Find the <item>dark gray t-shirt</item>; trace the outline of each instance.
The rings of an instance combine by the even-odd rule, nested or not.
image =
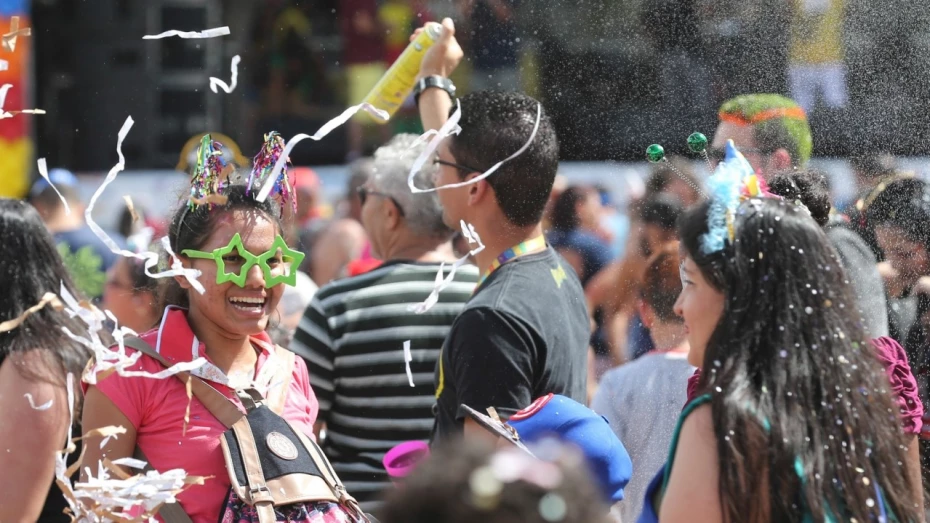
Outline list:
[[[463,435],[464,413],[459,406],[465,404],[481,412],[492,406],[505,418],[529,405],[533,400],[548,393],[562,394],[582,403],[586,403],[587,353],[590,330],[584,295],[580,282],[568,264],[551,247],[541,252],[520,257],[503,265],[490,275],[456,319],[445,341],[436,371],[436,418],[431,439],[434,443]]]

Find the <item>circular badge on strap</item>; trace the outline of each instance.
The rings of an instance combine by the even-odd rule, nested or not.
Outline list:
[[[269,450],[277,456],[285,460],[295,460],[298,456],[298,452],[296,446],[284,435],[278,432],[270,432],[265,439]]]

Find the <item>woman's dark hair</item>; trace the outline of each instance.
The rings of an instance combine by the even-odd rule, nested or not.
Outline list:
[[[930,251],[930,197],[930,185],[921,180],[912,178],[904,178],[881,184],[875,190],[880,191],[867,207],[867,217],[872,226],[883,225],[889,225],[901,230],[907,237],[913,241],[921,243]]]
[[[185,249],[200,250],[212,233],[218,218],[230,212],[238,210],[255,210],[264,214],[274,222],[279,232],[284,231],[279,203],[273,197],[259,203],[255,198],[258,189],[253,189],[251,193],[247,193],[246,185],[231,185],[222,193],[228,200],[223,204],[210,204],[200,205],[190,209],[187,199],[183,200],[173,216],[168,233],[171,248],[178,255]],[[164,278],[159,301],[161,310],[170,305],[189,307],[187,292],[179,286],[173,278]]]
[[[825,174],[817,170],[803,169],[805,170],[789,171],[777,174],[768,181],[770,192],[791,201],[799,201],[809,210],[812,218],[822,227],[826,226],[830,219],[831,203],[831,197],[828,182]]]
[[[887,376],[866,338],[841,263],[822,230],[799,205],[786,201],[767,198],[744,202],[736,212],[735,239],[720,252],[707,255],[700,249],[702,235],[707,231],[708,202],[698,206],[682,216],[679,229],[683,252],[695,262],[705,279],[725,295],[724,312],[706,348],[698,390],[712,394],[712,417],[720,468],[719,491],[725,521],[802,521],[806,512],[820,522],[830,513],[842,520],[874,521],[883,505],[900,521],[918,521],[909,476],[901,470],[907,460],[905,443]],[[769,506],[759,506],[762,499],[769,500]]]
[[[50,235],[37,212],[31,205],[19,200],[0,198],[0,259],[4,260],[0,274],[0,317],[5,320],[18,318],[29,308],[38,303],[46,292],[59,294],[62,285],[79,300],[84,299],[73,283]],[[0,363],[12,354],[38,349],[48,350],[53,356],[59,372],[52,376],[30,369],[30,377],[63,384],[67,373],[80,374],[91,355],[87,349],[71,340],[61,329],[66,326],[73,333],[81,335],[85,332],[83,326],[63,311],[56,311],[49,305],[27,317],[21,325],[10,331],[0,333]]]
[[[553,205],[551,225],[554,230],[563,231],[570,231],[579,227],[580,223],[580,219],[577,213],[577,205],[594,193],[594,189],[582,186],[571,186],[560,194]]]
[[[549,521],[560,521],[564,523],[607,523],[608,510],[592,480],[582,456],[564,455],[550,462],[540,461],[513,447],[495,452],[493,448],[473,443],[459,442],[435,449],[427,461],[418,465],[415,471],[404,479],[403,487],[391,491],[378,517],[382,523],[470,523],[478,521],[485,523],[545,523]],[[493,457],[504,452],[522,453],[513,456],[513,460],[523,460],[538,464],[538,470],[527,470],[522,476],[511,481],[499,479],[492,463]],[[554,499],[561,509],[550,515],[546,512],[545,499]],[[490,482],[491,490],[482,493],[481,488]],[[547,479],[555,484],[550,488],[544,488]],[[494,482],[501,488],[494,493]]]

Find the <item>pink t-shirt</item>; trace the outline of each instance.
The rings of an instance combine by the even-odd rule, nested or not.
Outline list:
[[[188,401],[184,384],[174,376],[167,379],[127,378],[114,373],[97,384],[98,389],[113,402],[136,428],[137,443],[154,468],[160,471],[182,468],[190,475],[214,477],[201,486],[192,486],[178,497],[180,504],[195,523],[217,521],[230,487],[219,438],[227,429],[194,397],[191,402],[190,419],[185,436],[182,433],[184,416]],[[142,338],[172,363],[191,361],[195,353],[209,360],[202,343],[194,345],[195,337],[186,320],[186,311],[170,307],[166,312],[159,329],[142,334]],[[318,402],[310,386],[307,368],[302,358],[295,358],[292,378],[286,400],[283,418],[312,438],[313,426],[318,414]],[[256,368],[256,376],[260,378],[263,366],[276,359],[270,339],[264,332],[252,338],[253,344],[261,349]],[[241,407],[233,389],[215,380],[223,381],[223,377],[208,378],[211,373],[204,370],[194,372]],[[158,373],[164,366],[144,354],[132,369]]]

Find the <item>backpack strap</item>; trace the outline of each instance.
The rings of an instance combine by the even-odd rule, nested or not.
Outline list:
[[[240,443],[241,456],[249,490],[249,497],[258,514],[260,523],[274,523],[276,519],[273,503],[274,499],[266,483],[260,457],[257,451],[258,447],[254,439],[254,435],[247,417],[232,427],[236,438]]]
[[[335,472],[332,466],[322,450],[314,440],[293,427],[292,428],[304,445],[317,467],[320,471],[323,479],[336,494],[339,498],[339,504],[350,509],[359,520],[365,522],[370,521],[367,515],[361,509],[356,499],[350,495]]]
[[[174,376],[185,384],[191,379],[191,389],[193,394],[227,429],[244,416],[243,412],[227,397],[201,379],[186,372],[180,372]],[[125,345],[151,357],[167,368],[173,365],[158,353],[146,342],[140,338],[132,337],[124,341]]]

